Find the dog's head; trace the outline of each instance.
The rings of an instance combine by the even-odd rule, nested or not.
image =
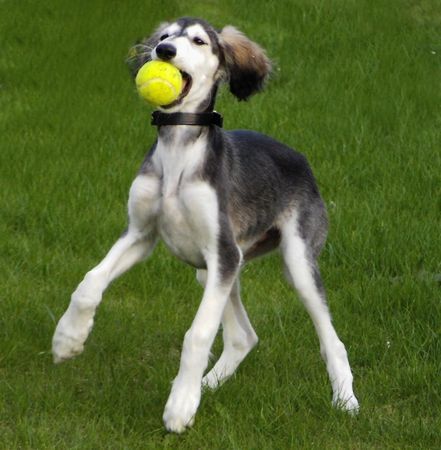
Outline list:
[[[162,23],[150,37],[143,40],[132,48],[127,61],[134,77],[142,65],[150,60],[162,60],[170,62],[181,71],[184,81],[184,87],[180,96],[175,102],[162,108],[168,111],[202,111],[213,106],[218,84],[222,81],[228,82],[231,92],[240,100],[245,100],[255,93],[261,90],[271,70],[271,63],[263,50],[234,27],[226,26],[220,32],[203,20],[190,18],[181,18],[174,23]]]

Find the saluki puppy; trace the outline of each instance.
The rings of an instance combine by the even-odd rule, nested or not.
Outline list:
[[[297,290],[315,326],[332,387],[334,405],[353,413],[359,409],[352,387],[352,375],[345,348],[331,322],[317,261],[327,233],[327,214],[311,170],[304,156],[271,138],[253,131],[222,131],[220,114],[213,111],[218,86],[226,81],[232,94],[240,100],[245,100],[262,89],[271,69],[271,64],[264,51],[234,27],[228,26],[218,31],[201,19],[182,18],[172,23],[163,23],[152,36],[134,47],[129,61],[133,74],[148,60],[165,60],[176,66],[183,75],[184,87],[178,99],[171,104],[161,107],[153,115],[153,124],[158,125],[158,136],[131,187],[128,204],[129,223],[127,230],[114,245],[101,263],[88,272],[73,294],[68,308],[57,325],[53,339],[53,357],[57,363],[81,353],[92,327],[96,310],[108,285],[135,264],[149,256],[160,237],[175,255],[197,269],[197,278],[204,287],[204,294],[192,324],[185,335],[179,369],[166,404],[163,418],[167,430],[180,433],[192,425],[200,400],[202,386],[215,388],[233,373],[258,340],[240,298],[239,273],[242,266],[250,259],[280,247],[288,280]],[[224,347],[219,360],[205,376],[210,349],[222,323]]]

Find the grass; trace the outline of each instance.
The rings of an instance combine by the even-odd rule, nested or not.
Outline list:
[[[436,0],[350,1],[305,0],[269,2],[222,1],[114,2],[101,0],[72,2],[49,0],[42,2],[4,0],[0,5],[0,161],[0,448],[9,449],[297,449],[433,449],[441,447],[440,241],[441,211],[441,37],[441,7]],[[161,245],[148,262],[135,268],[109,288],[84,355],[61,366],[53,366],[49,349],[55,323],[67,305],[69,296],[86,271],[99,261],[125,226],[127,191],[155,132],[148,124],[149,110],[137,99],[123,63],[128,47],[163,20],[183,15],[202,16],[219,26],[233,23],[265,47],[277,66],[267,91],[245,103],[238,103],[224,90],[216,108],[224,114],[226,128],[253,128],[272,135],[305,153],[313,166],[330,213],[331,231],[321,262],[335,325],[349,352],[362,411],[355,419],[330,408],[330,391],[313,328],[299,302],[281,278],[277,254],[245,267],[242,279],[244,301],[261,340],[234,378],[215,393],[205,393],[194,428],[183,436],[166,434],[161,424],[162,409],[177,368],[183,335],[195,312],[201,293],[191,269],[170,256]],[[213,354],[218,355],[222,344],[216,342]]]

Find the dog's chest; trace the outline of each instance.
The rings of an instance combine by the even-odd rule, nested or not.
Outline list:
[[[158,218],[158,227],[161,237],[172,252],[181,259],[197,267],[204,267],[205,263],[204,250],[211,245],[217,224],[217,200],[213,188],[201,178],[205,158],[206,144],[206,139],[200,139],[184,146],[174,141],[168,145],[159,142],[153,159],[154,167],[161,179],[160,188],[160,204]]]

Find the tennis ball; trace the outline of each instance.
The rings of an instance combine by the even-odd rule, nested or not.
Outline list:
[[[150,103],[155,106],[164,106],[170,104],[178,98],[182,90],[183,82],[181,73],[176,67],[169,63],[161,61],[150,61],[143,65],[138,72],[135,81],[140,96]]]

